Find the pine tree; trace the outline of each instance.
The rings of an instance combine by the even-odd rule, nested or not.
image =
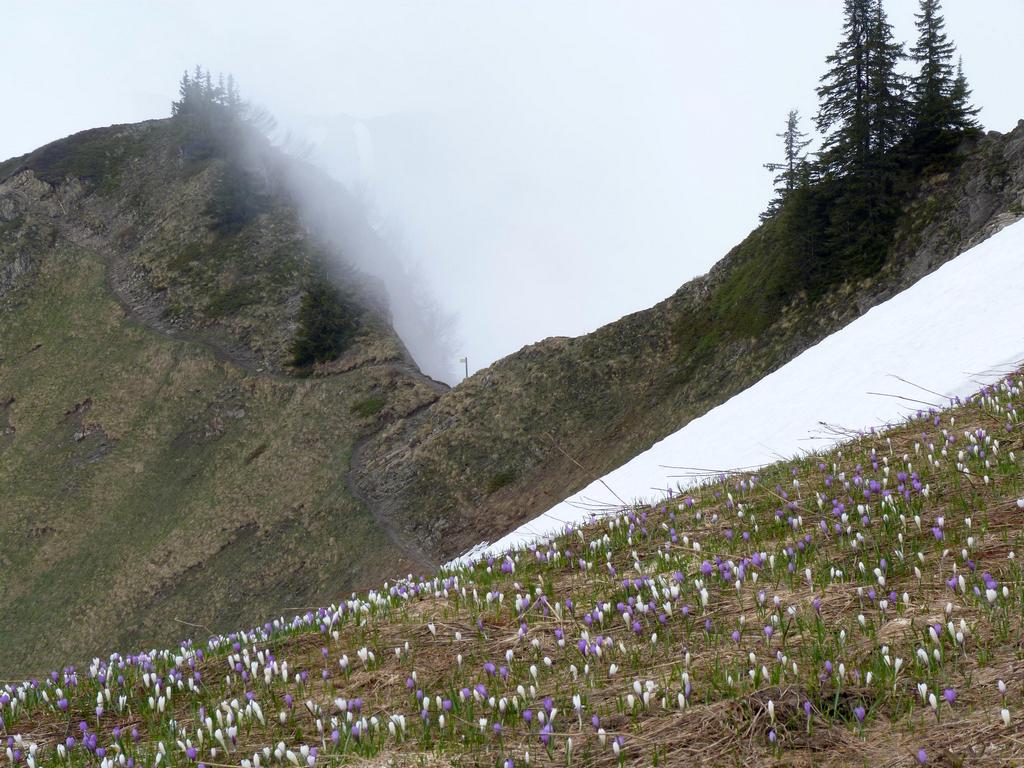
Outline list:
[[[235,111],[240,107],[241,101],[238,92],[236,82],[233,75],[229,73],[227,77],[226,86],[226,104],[231,110]]]
[[[951,126],[954,130],[962,132],[974,132],[981,129],[981,124],[975,119],[980,110],[970,104],[971,90],[963,73],[962,58],[959,58],[956,73],[950,97],[952,108]]]
[[[181,129],[179,150],[181,159],[192,161],[223,155],[236,131],[242,124],[260,131],[260,125],[253,121],[250,110],[240,97],[233,77],[220,75],[215,83],[210,72],[197,65],[191,74],[187,71],[182,77],[179,87],[179,99],[172,102],[172,114]],[[227,212],[222,217],[228,227],[234,226],[234,222],[245,221],[245,216]]]
[[[978,111],[969,104],[969,90],[960,65],[954,71],[953,60],[956,45],[944,34],[945,22],[941,12],[940,0],[921,0],[919,13],[915,14],[918,39],[910,54],[910,58],[920,65],[920,72],[911,80],[911,93],[914,153],[920,158],[925,158],[937,152],[949,151],[957,142],[959,133],[979,127],[973,117]]]
[[[192,83],[187,70],[184,73],[179,85],[179,100],[172,102],[172,115],[177,115],[183,112],[186,108],[192,88]]]
[[[233,76],[219,75],[217,85],[213,84],[212,73],[197,65],[191,75],[186,71],[179,85],[179,100],[172,102],[172,115],[191,114],[214,120],[241,118],[243,113],[243,104]]]
[[[780,163],[767,163],[763,166],[768,170],[777,174],[773,180],[775,184],[775,197],[761,216],[762,221],[770,218],[777,213],[788,196],[795,190],[807,184],[809,176],[806,151],[804,151],[811,141],[804,132],[800,131],[798,110],[793,109],[788,113],[785,131],[775,135],[783,139],[784,153],[784,161]]]
[[[819,163],[824,176],[823,194],[830,200],[825,245],[832,258],[857,274],[871,274],[884,262],[899,209],[901,169],[896,148],[904,143],[909,119],[905,97],[905,82],[896,69],[903,56],[903,46],[895,41],[881,0],[844,0],[844,36],[833,55],[828,58],[830,69],[822,79],[818,91],[821,101],[816,124],[826,136]]]
[[[204,73],[200,65],[197,64],[195,68],[193,76],[194,92],[194,96],[200,101],[204,100],[206,95],[204,87],[205,77]]]
[[[910,52],[910,58],[920,65],[920,72],[911,81],[915,123],[920,127],[941,126],[947,121],[948,97],[953,81],[952,58],[956,47],[947,37],[944,31],[945,23],[941,13],[939,0],[921,0],[919,13],[915,14],[916,26],[919,34],[917,42]]]
[[[836,49],[826,60],[830,70],[821,78],[817,91],[820,101],[819,110],[815,119],[817,129],[824,136],[820,158],[822,169],[829,175],[842,175],[864,165],[870,150],[870,139],[867,98],[868,38],[872,8],[870,0],[844,0],[844,16],[843,37]]]
[[[325,280],[320,280],[309,286],[301,302],[297,319],[299,326],[292,344],[293,366],[304,367],[336,359],[344,352],[359,329],[359,318],[342,296],[336,287]]]
[[[876,0],[866,38],[866,106],[869,137],[868,141],[870,157],[873,165],[905,138],[909,122],[908,106],[904,95],[906,88],[904,79],[897,71],[898,64],[904,58],[903,45],[896,42],[881,0]]]

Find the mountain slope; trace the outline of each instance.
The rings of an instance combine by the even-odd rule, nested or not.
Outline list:
[[[663,302],[578,338],[553,338],[534,344],[478,373],[412,419],[398,422],[372,437],[354,469],[355,481],[383,518],[392,520],[446,559],[517,528],[761,378],[871,308],[893,296],[956,255],[1024,214],[1024,123],[1008,134],[991,133],[965,148],[958,167],[923,177],[900,219],[894,243],[880,268],[863,275],[823,253],[819,259],[837,277],[821,295],[787,289],[787,274],[800,269],[783,258],[781,222],[777,217],[758,228],[707,274],[688,283]]]
[[[500,554],[513,545],[560,532],[567,523],[584,523],[594,511],[617,508],[625,501],[656,499],[695,482],[738,467],[750,472],[781,457],[825,450],[856,433],[855,428],[882,428],[926,408],[941,408],[1024,364],[1024,341],[1020,327],[1020,303],[1024,293],[1024,223],[1022,219],[978,244],[901,293],[874,308],[754,384],[505,537],[473,553],[475,557]]]
[[[382,525],[347,491],[344,472],[355,443],[374,425],[419,409],[445,389],[417,373],[374,296],[325,245],[309,236],[275,175],[283,172],[273,151],[258,145],[243,152],[205,143],[201,128],[175,119],[87,132],[57,143],[0,168],[0,402],[2,406],[0,528],[0,612],[3,616],[0,671],[100,652],[112,643],[152,643],[177,637],[188,623],[219,628],[327,598],[342,589],[429,565]],[[340,304],[359,321],[359,333],[340,359],[307,375],[288,366],[306,287],[326,276],[340,286]]]
[[[257,134],[223,131],[182,117],[86,132],[0,165],[0,471],[6,486],[0,505],[0,611],[5,617],[0,672],[90,655],[114,644],[155,644],[179,636],[183,621],[219,631],[431,565],[515,528],[777,368],[812,344],[1024,213],[1024,127],[965,146],[959,167],[922,178],[881,271],[837,281],[821,295],[778,285],[786,264],[777,220],[758,228],[707,275],[690,282],[658,305],[576,339],[549,339],[523,349],[451,390],[421,375],[392,329],[382,289],[350,267],[346,251],[383,248],[344,191],[274,152]],[[331,317],[329,362],[294,367],[294,344]],[[295,186],[314,191],[311,206],[334,215],[334,239],[312,227],[296,207]]]
[[[828,451],[705,482],[684,496],[624,511],[534,547],[419,579],[405,579],[318,609],[160,651],[113,654],[30,681],[0,685],[0,718],[11,764],[42,768],[72,765],[260,766],[377,765],[593,766],[764,765],[1016,765],[1024,755],[1020,737],[1022,690],[1019,637],[1024,627],[1024,596],[1018,555],[1024,545],[1023,373],[1017,371],[950,408],[923,412],[882,433],[865,433]]]

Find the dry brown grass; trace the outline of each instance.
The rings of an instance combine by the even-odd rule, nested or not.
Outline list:
[[[923,748],[931,765],[1006,765],[1024,758],[1021,733],[1024,671],[1020,572],[1008,553],[1022,547],[1018,495],[1024,495],[1022,463],[1005,464],[1007,451],[1021,449],[1020,429],[1004,438],[991,484],[954,472],[955,448],[936,470],[913,451],[924,425],[916,421],[876,435],[861,435],[832,453],[766,468],[754,490],[737,491],[758,529],[727,509],[724,491],[739,478],[694,490],[703,519],[688,514],[682,498],[635,519],[632,543],[624,524],[597,523],[539,550],[546,556],[561,552],[558,562],[542,563],[530,552],[517,557],[515,573],[485,572],[484,565],[458,575],[467,597],[433,596],[441,581],[411,600],[391,600],[380,615],[340,622],[336,640],[312,628],[285,632],[254,644],[309,675],[308,684],[223,681],[228,670],[223,649],[197,664],[204,683],[199,695],[177,695],[172,708],[177,723],[194,733],[198,702],[211,708],[253,689],[262,704],[269,725],[244,728],[233,761],[267,745],[317,743],[316,706],[326,725],[337,697],[363,700],[363,712],[383,718],[404,712],[410,735],[405,741],[383,737],[371,750],[335,752],[326,740],[317,765],[494,765],[511,756],[520,766],[528,750],[532,765],[566,766],[568,737],[573,739],[573,765],[908,765]],[[813,588],[802,578],[803,564],[791,582],[782,559],[775,570],[760,569],[761,581],[737,591],[714,581],[706,611],[699,610],[692,584],[703,558],[740,558],[753,548],[777,554],[797,540],[792,531],[772,523],[772,513],[786,501],[774,485],[790,490],[791,468],[797,468],[802,533],[834,522],[827,505],[819,512],[813,491],[825,489],[816,462],[866,465],[871,448],[890,460],[892,478],[906,453],[931,488],[928,498],[915,497],[922,518],[919,532],[909,513],[901,548],[886,530],[877,504],[867,527],[850,518],[865,540],[853,551],[847,536],[819,535],[806,556],[815,578]],[[548,752],[518,714],[503,718],[485,706],[455,706],[443,736],[418,737],[417,704],[406,683],[412,672],[425,695],[457,699],[457,689],[483,681],[491,695],[513,698],[517,684],[528,690],[519,707],[537,710],[547,695],[560,710]],[[648,614],[638,636],[620,619],[615,602],[647,593],[622,587],[622,579],[650,578],[663,585],[675,570],[683,571],[682,593],[664,626]],[[945,582],[954,569],[970,574],[959,551],[968,533],[977,537],[969,557],[1013,593],[1013,600],[992,610],[983,599],[953,593]],[[7,726],[50,748],[90,706],[86,698],[69,721],[40,705]],[[963,646],[943,645],[942,663],[927,671],[914,667],[917,647],[932,648],[924,634],[929,624],[947,622],[946,603],[952,603],[952,619],[969,627]],[[612,604],[603,625],[588,630],[611,640],[602,658],[580,656],[574,645],[588,628],[582,616],[605,600]],[[871,567],[881,556],[890,559],[884,590],[909,595],[883,615],[867,596]],[[974,403],[955,410],[956,430],[1002,430],[1003,419]],[[749,652],[774,675],[779,652],[800,671],[754,684],[746,677]],[[881,645],[906,663],[895,682],[867,682],[866,672],[878,668]],[[924,678],[937,696],[945,685],[957,691],[954,705],[941,704],[938,716],[918,697],[916,683]],[[512,604],[518,594],[545,595],[550,605],[576,603],[560,617],[536,603],[521,616]],[[624,702],[635,680],[656,683],[652,704],[629,711]],[[769,639],[760,631],[772,611],[758,608],[757,592],[780,601],[780,623]],[[588,718],[597,713],[609,739],[625,738],[620,757],[598,743]],[[98,731],[107,739],[115,725],[153,729],[148,719],[103,717]],[[507,684],[482,672],[485,661],[504,666],[508,649],[514,653]],[[674,703],[686,670],[695,688],[689,705],[681,711]],[[846,681],[822,674],[825,659],[846,665]],[[285,726],[275,724],[286,691],[296,698]],[[753,531],[752,542],[725,539],[725,528]],[[947,520],[941,544],[929,530],[940,515]],[[373,649],[377,662],[366,668],[357,658],[363,647]],[[845,579],[821,583],[830,566],[844,569]],[[586,697],[580,717],[571,711],[573,693]],[[918,550],[925,555],[919,580],[912,571]],[[858,705],[868,712],[861,728],[851,714]],[[476,717],[486,715],[488,735],[480,738]],[[661,524],[674,526],[680,538],[670,542]],[[1003,705],[1012,710],[1009,728],[999,720]],[[995,689],[999,679],[1010,687],[1005,702]],[[505,595],[502,604],[483,599],[490,590]],[[495,719],[505,725],[500,739],[489,732]],[[746,618],[738,645],[728,636]],[[336,663],[343,653],[351,660],[347,675]],[[580,556],[592,561],[591,571],[575,567]],[[855,569],[860,559],[868,563],[865,579]],[[131,682],[134,697],[142,697],[137,676]],[[702,629],[705,618],[715,627],[710,637]],[[868,629],[859,629],[857,613],[864,613]],[[556,642],[555,629],[564,632],[565,647]],[[971,511],[972,528],[964,527],[965,510]],[[903,549],[907,565],[898,563],[896,549]],[[142,746],[159,740],[146,732]],[[785,627],[790,605],[797,616]],[[811,702],[810,730],[804,703]]]

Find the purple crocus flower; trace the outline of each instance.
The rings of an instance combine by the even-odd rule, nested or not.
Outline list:
[[[553,730],[549,722],[542,727],[540,734],[540,739],[542,743],[546,746],[548,746],[550,739],[552,731]]]

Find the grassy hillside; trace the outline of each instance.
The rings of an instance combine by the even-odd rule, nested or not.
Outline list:
[[[0,709],[12,763],[36,766],[135,765],[492,765],[1007,765],[1023,759],[1024,681],[1018,637],[1024,626],[1024,591],[1019,560],[1024,510],[1024,373],[1019,372],[944,411],[929,409],[888,430],[866,432],[833,450],[781,462],[751,474],[713,477],[654,507],[624,510],[541,545],[423,579],[395,582],[336,604],[167,650],[119,655],[2,689]]]
[[[436,398],[438,388],[415,371],[381,313],[325,247],[307,237],[282,191],[249,178],[274,156],[242,158],[223,152],[182,161],[193,135],[176,120],[86,132],[6,165],[0,175],[0,467],[4,493],[0,497],[0,673],[82,657],[116,644],[166,643],[194,624],[221,630],[271,613],[327,599],[340,586],[356,586],[424,567],[425,561],[398,541],[345,487],[349,455],[367,432]],[[298,332],[311,333],[324,303],[343,308],[349,321],[343,344],[331,348],[327,365],[294,369],[292,347]]]
[[[0,674],[96,653],[110,643],[167,643],[190,623],[219,631],[430,565],[511,530],[734,394],[975,242],[1024,213],[1024,127],[965,146],[961,163],[918,179],[895,226],[890,251],[868,271],[822,255],[830,280],[808,279],[786,232],[786,212],[754,231],[707,275],[692,281],[659,304],[576,339],[548,339],[510,356],[450,391],[420,374],[392,330],[381,293],[346,265],[346,249],[382,247],[349,196],[311,169],[283,160],[258,134],[180,114],[172,119],[84,132],[0,164],[0,478],[0,615],[7,619],[0,646]],[[294,181],[301,176],[308,206],[335,225],[334,240],[311,228],[293,202]]]

